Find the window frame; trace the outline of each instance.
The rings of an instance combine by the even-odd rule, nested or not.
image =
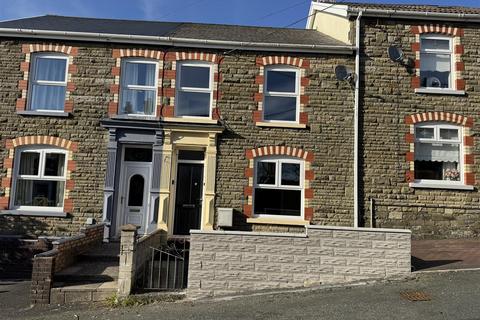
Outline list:
[[[130,58],[129,57],[125,58],[122,58],[121,63],[119,84],[119,93],[118,108],[120,116],[137,117],[143,118],[144,117],[155,118],[157,115],[158,91],[159,75],[159,68],[158,61],[150,59],[140,58],[134,57]],[[154,111],[153,114],[148,114],[122,113],[122,107],[123,95],[124,89],[130,90],[147,91],[154,91],[154,103],[153,107]],[[132,85],[126,85],[124,78],[127,69],[125,65],[128,63],[147,64],[151,64],[155,65],[154,86]]]
[[[277,156],[267,156],[265,157],[259,157],[254,160],[253,175],[252,207],[253,218],[265,218],[278,219],[295,220],[304,219],[305,199],[304,200],[305,188],[305,160],[293,157]],[[301,201],[300,206],[300,216],[267,214],[255,214],[255,194],[257,188],[262,189],[291,190],[297,190],[301,192],[300,197]],[[290,164],[300,164],[299,186],[289,185],[281,185],[281,167],[283,163]],[[261,184],[257,183],[257,167],[260,162],[276,163],[275,180],[275,184]]]
[[[463,131],[463,127],[459,125],[455,125],[446,123],[427,122],[423,123],[419,123],[414,126],[414,152],[417,152],[416,147],[416,143],[427,143],[431,144],[438,143],[459,144],[459,156],[458,169],[460,177],[459,181],[443,180],[421,179],[415,179],[414,182],[415,184],[426,185],[443,185],[447,186],[452,185],[465,185],[464,176],[464,154]],[[452,140],[441,139],[440,134],[440,129],[454,129],[458,130],[458,139]],[[419,128],[434,128],[434,138],[417,138],[416,129]],[[415,158],[413,161],[415,162]]]
[[[289,65],[278,65],[270,65],[265,67],[264,72],[264,77],[265,79],[263,89],[263,93],[264,97],[262,107],[262,118],[264,122],[269,123],[287,123],[298,124],[300,119],[300,69]],[[265,119],[265,97],[296,97],[296,105],[295,120],[269,120]],[[268,86],[268,75],[269,71],[295,72],[295,93],[270,91],[267,90]]]
[[[68,150],[52,147],[51,146],[45,147],[36,145],[38,146],[29,146],[16,148],[14,158],[14,163],[12,177],[12,185],[10,201],[10,207],[12,210],[25,211],[48,212],[64,212],[64,206],[66,190],[68,155]],[[35,206],[16,206],[15,201],[17,189],[17,182],[19,179],[49,181],[59,181],[64,182],[63,199],[61,207]],[[63,176],[45,176],[45,168],[46,154],[49,153],[65,154],[65,159]],[[39,162],[39,171],[37,175],[19,175],[20,164],[21,160],[21,154],[25,152],[40,153]]]
[[[455,75],[455,57],[453,47],[453,38],[450,36],[435,34],[422,34],[420,37],[420,57],[424,54],[446,54],[450,55],[450,65],[449,86],[445,88],[430,87],[426,86],[420,88],[425,89],[432,90],[447,91],[456,90]],[[422,45],[422,41],[426,39],[437,40],[449,40],[449,50],[439,49],[424,49]],[[422,69],[422,58],[420,58],[420,65],[419,71],[421,75]]]
[[[61,53],[51,52],[39,52],[32,54],[32,64],[30,69],[29,76],[27,103],[26,110],[30,112],[36,112],[43,113],[47,112],[58,113],[65,113],[65,104],[67,87],[68,79],[68,69],[70,58],[69,56]],[[39,85],[52,86],[65,87],[65,95],[63,101],[63,109],[61,110],[44,109],[45,105],[41,108],[32,109],[33,103],[33,87],[35,84]],[[65,61],[65,74],[64,81],[36,80],[36,67],[38,63],[37,61],[39,58],[56,59]]]
[[[213,86],[214,82],[213,71],[213,64],[203,61],[188,61],[183,61],[177,62],[177,76],[175,80],[175,101],[174,116],[179,118],[192,119],[211,119],[213,110],[213,93],[214,89]],[[210,93],[209,106],[209,117],[199,116],[178,115],[178,100],[179,92]],[[181,87],[182,71],[182,66],[205,67],[209,68],[209,79],[208,88],[186,87]]]

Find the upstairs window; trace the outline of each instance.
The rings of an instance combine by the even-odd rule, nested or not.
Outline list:
[[[13,178],[14,182],[13,208],[20,210],[25,209],[30,210],[34,209],[39,210],[49,210],[62,209],[64,200],[66,177],[66,151],[54,148],[50,149],[39,147],[28,147],[30,148],[17,149],[15,153],[15,166]]]
[[[452,57],[452,39],[448,37],[435,36],[431,35],[421,36],[420,49],[420,79],[421,87],[428,88],[453,88]]]
[[[269,122],[281,121],[282,122],[298,122],[299,114],[299,69],[291,68],[280,66],[274,66],[265,69],[264,101],[263,104],[263,120]]]
[[[177,79],[176,85],[177,89],[175,101],[175,110],[176,116],[183,117],[211,117],[211,109],[213,91],[212,86],[212,66],[209,64],[197,62],[181,62],[177,69]]]
[[[303,194],[304,166],[302,160],[290,158],[259,158],[255,163],[254,190],[254,215],[264,215],[301,217],[303,213]]]
[[[157,91],[157,63],[153,61],[130,59],[125,59],[122,61],[121,72],[121,77],[120,110],[120,114],[139,116],[155,116],[156,111]]]
[[[63,112],[64,110],[67,83],[68,57],[62,54],[48,53],[38,53],[32,55],[33,59],[31,70],[29,90],[29,100],[28,109],[35,111],[54,111]]]
[[[421,182],[432,180],[436,182],[441,181],[450,183],[455,182],[459,182],[463,180],[462,165],[462,135],[461,128],[457,126],[445,124],[424,124],[415,126],[415,149],[414,153],[415,157],[415,179]]]

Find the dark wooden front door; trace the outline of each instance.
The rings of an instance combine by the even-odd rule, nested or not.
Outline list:
[[[199,229],[201,221],[202,200],[203,194],[203,164],[193,163],[178,163],[176,186],[174,226],[174,235],[188,235],[191,229]]]

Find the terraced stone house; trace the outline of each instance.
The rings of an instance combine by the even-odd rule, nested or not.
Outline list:
[[[306,29],[294,29],[45,16],[0,22],[0,118],[1,232],[37,235],[65,235],[74,233],[90,219],[107,222],[106,238],[118,239],[121,224],[137,224],[142,235],[160,228],[172,235],[187,235],[191,229],[229,228],[234,230],[295,231],[309,224],[411,228],[415,237],[476,236],[480,230],[479,197],[475,176],[478,169],[475,143],[479,80],[477,70],[479,9],[424,6],[393,6],[313,2]],[[404,56],[393,56],[403,50]]]

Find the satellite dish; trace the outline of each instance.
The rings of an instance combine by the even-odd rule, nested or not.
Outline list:
[[[346,66],[342,65],[339,65],[335,67],[335,75],[337,79],[337,80],[342,81],[350,80],[352,77],[352,73]]]
[[[398,62],[402,63],[403,62],[404,54],[402,50],[398,47],[395,45],[390,45],[388,49],[388,55],[390,59],[394,62]]]

